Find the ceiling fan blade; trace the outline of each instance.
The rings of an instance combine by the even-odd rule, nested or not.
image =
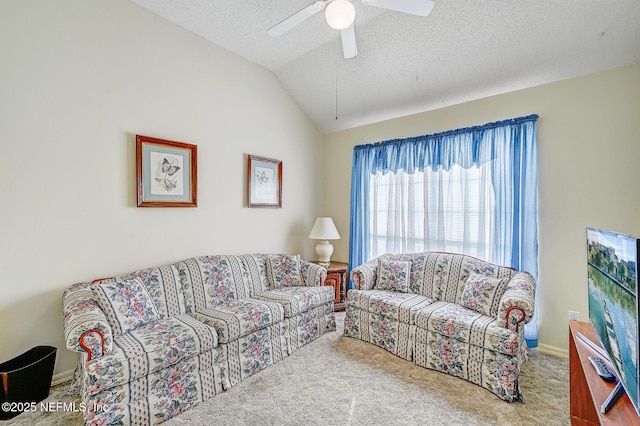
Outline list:
[[[278,37],[325,8],[325,1],[316,1],[316,2],[300,10],[274,26],[267,30],[267,33],[273,37]]]
[[[375,7],[402,12],[404,13],[426,17],[430,14],[434,5],[434,0],[361,0],[363,4]]]
[[[341,37],[342,41],[343,53],[345,59],[349,59],[357,56],[357,49],[354,24],[353,23],[350,27],[344,30],[341,30]]]

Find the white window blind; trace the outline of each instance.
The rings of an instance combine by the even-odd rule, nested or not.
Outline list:
[[[385,253],[407,253],[427,251],[442,251],[463,253],[485,259],[492,259],[492,234],[493,214],[495,203],[490,170],[490,162],[477,167],[465,168],[455,164],[447,171],[440,168],[437,172],[428,169],[410,174],[400,168],[396,173],[390,172],[386,173],[378,172],[370,177],[370,221],[371,251],[369,259]]]

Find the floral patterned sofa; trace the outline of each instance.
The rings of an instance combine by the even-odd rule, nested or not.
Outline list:
[[[326,269],[295,256],[279,254],[249,254],[237,256],[216,255],[193,258],[170,265],[141,270],[113,278],[74,284],[65,291],[63,298],[65,336],[67,348],[80,354],[70,392],[80,393],[86,406],[85,417],[86,424],[149,424],[160,423],[221,392],[288,356],[295,350],[335,328],[333,308],[333,288],[323,286]]]
[[[351,279],[356,288],[348,291],[344,335],[375,344],[398,356],[422,366],[462,378],[486,388],[504,400],[511,402],[522,400],[519,384],[520,369],[528,354],[523,333],[524,324],[530,320],[534,311],[535,281],[529,273],[495,265],[467,255],[433,252],[410,254],[383,255],[352,270]]]

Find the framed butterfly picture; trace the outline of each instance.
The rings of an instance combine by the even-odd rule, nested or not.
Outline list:
[[[197,207],[197,146],[189,144],[136,135],[137,204],[138,207]]]
[[[247,183],[248,207],[267,207],[280,208],[282,205],[282,161],[272,159],[248,154],[247,158],[248,174]]]

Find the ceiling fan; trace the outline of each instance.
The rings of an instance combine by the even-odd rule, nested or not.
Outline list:
[[[350,0],[318,0],[295,13],[269,29],[267,33],[274,37],[278,37],[319,12],[325,10],[325,17],[329,26],[341,32],[342,43],[344,58],[348,59],[357,56],[357,49],[354,26],[355,16],[355,8]],[[360,0],[366,5],[425,17],[429,15],[434,5],[434,0]]]

